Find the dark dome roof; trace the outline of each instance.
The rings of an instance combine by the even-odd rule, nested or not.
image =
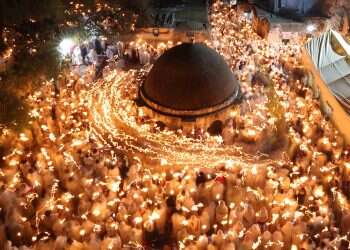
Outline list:
[[[232,104],[238,97],[240,93],[240,85],[232,73],[222,56],[212,49],[203,44],[198,44],[185,43],[167,50],[155,63],[141,88],[140,93],[143,100],[153,109],[169,115],[187,116],[202,115],[220,110]]]

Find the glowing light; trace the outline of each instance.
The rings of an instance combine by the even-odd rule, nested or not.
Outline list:
[[[73,74],[67,75],[68,81],[67,87],[62,86],[61,95],[49,98],[45,91],[37,92],[31,96],[31,101],[37,103],[31,113],[38,124],[39,138],[29,132],[18,134],[19,144],[28,145],[30,140],[38,141],[40,151],[34,154],[28,153],[26,147],[20,147],[3,158],[8,168],[0,168],[0,178],[8,177],[8,187],[27,197],[13,205],[28,206],[38,197],[45,211],[53,211],[47,217],[57,217],[57,231],[51,236],[48,232],[37,232],[41,241],[62,234],[61,229],[71,222],[71,216],[67,215],[74,207],[78,197],[83,209],[76,210],[81,219],[87,220],[90,216],[117,232],[119,227],[128,238],[132,238],[134,232],[153,231],[161,227],[167,217],[163,211],[164,198],[170,194],[176,196],[176,213],[180,215],[174,222],[184,229],[187,234],[177,245],[189,244],[197,238],[205,245],[210,238],[236,239],[238,244],[249,230],[242,224],[233,231],[227,227],[246,217],[247,221],[253,218],[279,229],[288,219],[298,229],[300,221],[304,221],[317,213],[304,206],[313,200],[319,209],[317,212],[326,220],[330,220],[333,210],[329,205],[334,203],[345,211],[349,211],[349,202],[342,190],[332,186],[335,175],[326,164],[320,170],[326,174],[318,178],[311,173],[299,173],[298,161],[294,164],[261,159],[244,153],[244,149],[236,145],[222,145],[219,137],[210,137],[205,140],[198,140],[184,136],[181,131],[168,130],[153,132],[152,127],[136,121],[138,112],[133,97],[138,91],[139,75],[147,74],[147,69],[126,71],[112,70],[102,80],[92,84],[81,84],[89,88],[84,91],[70,91],[74,86]],[[252,41],[246,41],[245,36],[258,44],[260,48],[255,48],[258,60],[266,60],[271,56],[278,59],[278,55],[272,53],[266,43],[256,38],[250,28],[244,26],[238,31],[234,30],[236,22],[231,25],[225,16],[229,9],[215,10],[218,5],[216,2],[213,14],[213,40],[210,46],[217,45],[220,52],[235,69],[236,52],[231,52]],[[254,113],[254,118],[265,119],[264,105],[254,107],[252,102],[247,102],[250,111],[242,116],[239,110],[231,112],[231,118],[239,124],[242,117],[247,129],[246,136],[257,137],[264,127],[256,126],[249,112]],[[36,161],[36,170],[40,170],[40,178],[30,178],[32,186],[20,185],[25,179],[19,174],[24,156]],[[81,240],[89,239],[91,233],[104,231],[105,226],[91,223],[73,228],[72,233],[75,237],[80,235]],[[120,151],[137,160],[137,164],[130,167],[125,181],[120,177],[118,157],[113,157]],[[210,201],[220,200],[212,203],[216,208],[208,210],[208,202],[193,204],[199,199],[190,199],[200,191],[196,184],[196,177],[201,171],[205,181],[201,194]],[[47,122],[46,113],[55,103],[61,113],[56,121],[61,132],[57,134],[56,128]],[[250,249],[256,249],[276,244],[283,246],[284,242],[278,240],[265,242],[260,236],[253,240]],[[46,217],[39,209],[34,222],[32,217],[20,217],[16,223],[27,222],[39,229],[39,222]],[[225,188],[234,195],[224,195],[209,190],[222,181],[225,176]],[[298,144],[301,150],[310,151],[313,143],[300,137]],[[212,229],[218,233],[214,238],[207,233],[202,236],[188,234],[192,230],[201,230],[206,232]],[[303,97],[295,104],[289,104],[299,109],[309,109],[310,105]],[[49,190],[53,182],[49,197],[41,197],[41,192],[32,193],[32,188]],[[218,214],[221,219],[206,222],[211,210]],[[243,51],[236,54],[249,63],[251,56],[246,54],[243,46]],[[246,86],[245,90],[251,97],[258,88]],[[140,41],[131,45],[149,48],[145,41]],[[239,180],[238,175],[255,180],[246,183]],[[300,229],[296,236],[302,240],[305,235],[304,229]],[[48,175],[47,170],[59,172],[59,176]],[[324,138],[321,143],[332,143],[334,139]],[[159,45],[159,49],[166,49],[170,42]],[[307,185],[312,192],[299,192]],[[220,207],[224,204],[230,208],[226,213]],[[275,121],[271,118],[266,121],[271,127]],[[254,72],[254,62],[246,68]],[[350,164],[344,163],[344,169],[349,172]],[[289,186],[293,187],[286,193],[282,187]],[[263,206],[260,211],[254,211],[259,203]],[[299,240],[297,245],[292,245],[290,249],[299,249]],[[96,165],[97,171],[90,171],[91,165]],[[62,193],[61,186],[66,186],[66,193]],[[306,199],[295,198],[297,193]],[[292,120],[294,111],[286,119]],[[331,188],[332,194],[328,194],[328,184]],[[33,235],[32,241],[38,240],[37,236]],[[109,212],[114,221],[110,223]],[[168,179],[171,179],[171,185],[167,186]],[[276,94],[285,95],[284,90]],[[221,33],[221,27],[228,31]],[[48,82],[45,88],[54,84]],[[327,184],[327,188],[323,185],[324,179]],[[42,238],[41,233],[49,235]],[[4,135],[11,132],[4,130]],[[240,79],[248,79],[240,75]],[[288,168],[280,167],[288,164]],[[318,220],[308,219],[312,222]]]
[[[150,220],[154,221],[159,219],[160,218],[160,214],[158,212],[154,211],[153,211],[149,218],[150,218]]]
[[[64,56],[68,56],[71,52],[74,46],[75,46],[75,42],[72,40],[74,39],[66,38],[64,39],[63,39],[59,45],[59,48],[58,49],[60,53]]]
[[[306,28],[306,30],[310,33],[314,32],[316,30],[316,26],[312,24],[309,24]]]

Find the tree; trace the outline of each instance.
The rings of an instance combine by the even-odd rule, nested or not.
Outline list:
[[[64,16],[64,6],[62,0],[44,0],[46,1],[38,0],[13,0],[9,1],[0,1],[0,25],[17,25],[29,20],[31,18],[40,21],[44,19],[49,19],[62,20]]]
[[[154,5],[155,0],[132,0],[134,1],[126,0],[120,0],[119,3],[120,3],[122,7],[133,10],[139,13],[141,13],[145,11]]]
[[[3,40],[1,38],[0,40],[0,55],[4,52],[7,47]]]

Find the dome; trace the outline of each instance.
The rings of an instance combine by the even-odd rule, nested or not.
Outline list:
[[[233,104],[240,96],[240,86],[237,80],[232,73],[222,56],[212,49],[203,44],[197,43],[193,44],[189,43],[185,43],[172,48],[166,51],[155,63],[148,75],[140,90],[140,95],[142,99],[148,107],[157,112],[167,115],[186,117],[200,116],[209,114],[223,109]]]

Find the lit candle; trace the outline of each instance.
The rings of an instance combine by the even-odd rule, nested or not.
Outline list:
[[[122,243],[120,237],[117,235],[116,235],[112,237],[114,238],[109,237],[105,238],[101,243],[101,249],[106,250],[115,250],[122,249]]]
[[[201,215],[200,216],[200,221],[201,231],[202,233],[206,233],[210,230],[211,226],[211,218],[210,214],[209,209],[205,208]]]
[[[199,250],[203,250],[207,249],[208,243],[209,242],[208,238],[205,234],[200,236],[199,235],[198,241],[197,239],[196,245]]]
[[[108,208],[106,202],[94,202],[93,206],[92,204],[91,212],[95,221],[102,221],[106,219],[111,213],[111,212]]]
[[[216,222],[221,224],[222,222],[223,224],[223,221],[228,219],[228,209],[224,201],[220,200],[216,208]]]
[[[214,200],[222,200],[223,198],[225,187],[223,183],[218,181],[214,181],[214,184],[213,182],[211,193],[213,201]]]

